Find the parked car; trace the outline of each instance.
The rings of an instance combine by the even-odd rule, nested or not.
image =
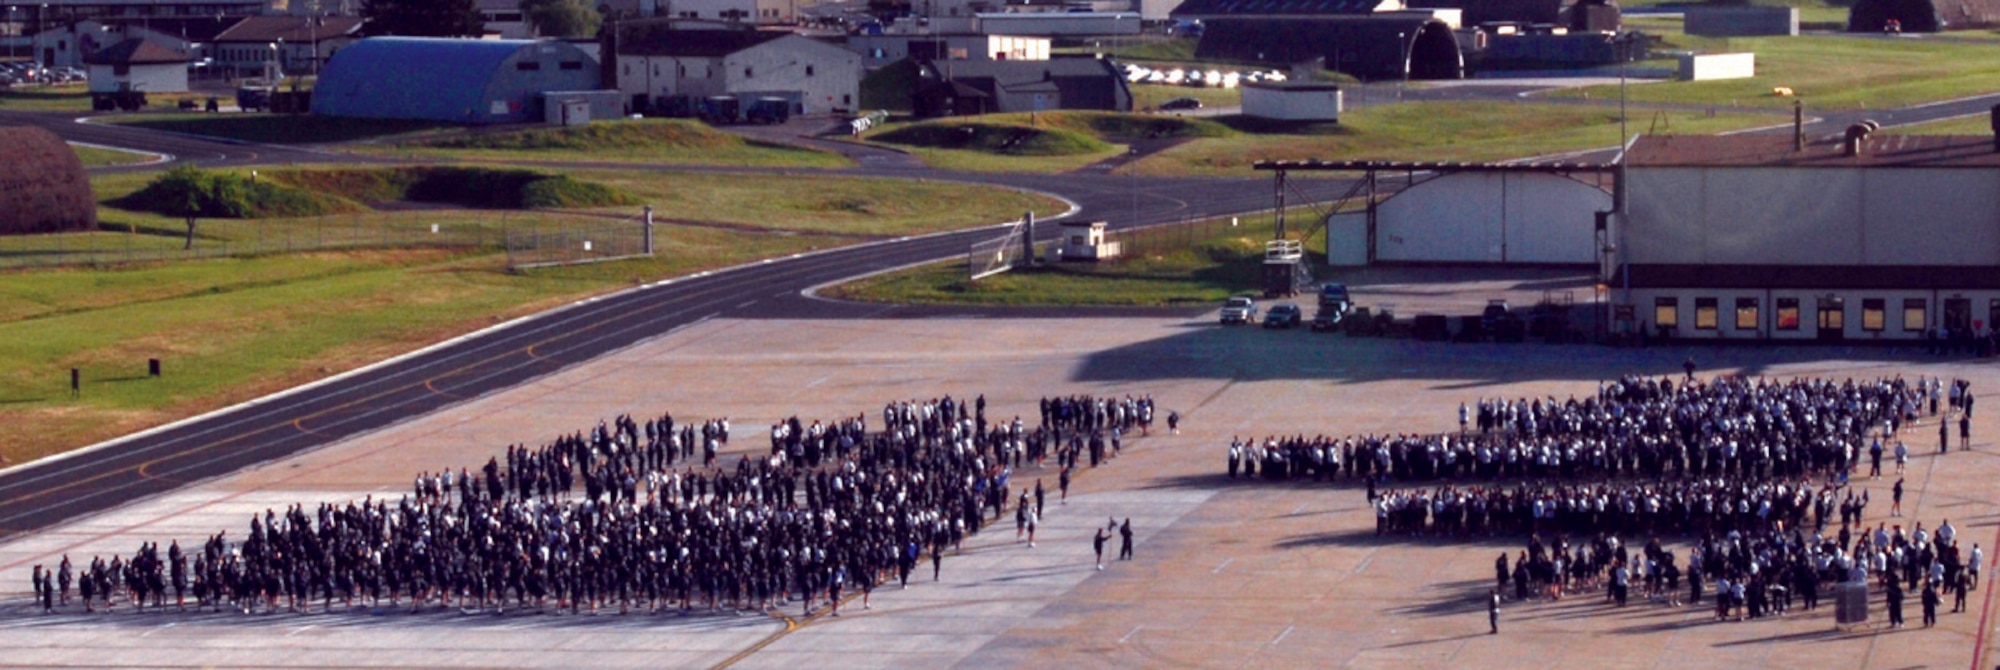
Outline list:
[[[1488,332],[1493,332],[1501,321],[1506,319],[1510,314],[1508,302],[1503,299],[1494,299],[1489,301],[1482,314],[1482,327]]]
[[[1316,312],[1310,326],[1314,332],[1331,332],[1339,329],[1347,314],[1345,309],[1331,309],[1323,307]]]
[[[1193,110],[1202,108],[1202,104],[1200,100],[1190,97],[1180,97],[1162,103],[1159,107],[1160,110],[1167,111]]]
[[[1296,327],[1301,323],[1302,311],[1298,305],[1288,302],[1283,302],[1275,305],[1267,311],[1262,323],[1265,328],[1283,328],[1287,329]]]
[[[1220,322],[1225,325],[1234,324],[1245,324],[1257,318],[1257,308],[1253,299],[1246,296],[1236,296],[1228,299],[1222,309],[1220,315]]]

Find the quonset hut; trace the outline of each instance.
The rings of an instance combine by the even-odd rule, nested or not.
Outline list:
[[[49,131],[33,126],[0,127],[0,155],[8,158],[0,163],[0,235],[14,235],[95,230],[97,224],[95,200],[81,160],[65,142]]]
[[[1386,12],[1380,0],[1188,0],[1172,13],[1176,18],[1204,20],[1204,31],[1195,53],[1200,59],[1289,65],[1323,58],[1325,68],[1367,80],[1462,78],[1466,66],[1452,26],[1424,12]]]
[[[323,116],[431,120],[470,124],[539,122],[542,116],[541,93],[599,90],[602,76],[596,60],[572,44],[553,41],[380,37],[363,40],[339,51],[326,65],[312,98],[312,114]]]

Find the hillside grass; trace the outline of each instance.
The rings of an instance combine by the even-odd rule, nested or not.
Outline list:
[[[647,281],[853,243],[861,236],[916,234],[1002,222],[1030,208],[1045,216],[1063,211],[1061,203],[1047,198],[965,184],[829,177],[585,172],[575,178],[630,187],[661,200],[655,257],[508,272],[496,246],[347,248],[96,267],[0,271],[0,424],[0,463],[20,463],[214,409],[330,375],[524,314]],[[206,248],[283,236],[308,241],[315,235],[400,226],[423,232],[433,223],[491,227],[602,225],[604,217],[550,212],[515,213],[425,211],[366,213],[318,218],[204,222],[199,244]],[[30,251],[31,245],[178,245],[179,219],[106,208],[104,231],[79,234],[0,238],[0,258]],[[117,200],[143,187],[151,175],[115,174],[93,179],[99,198]],[[83,371],[83,394],[69,398],[67,369]],[[156,379],[144,376],[147,358],[162,358],[165,375]],[[753,202],[718,207],[725,198]]]
[[[1967,116],[1925,123],[1883,128],[1881,132],[1890,134],[1951,135],[1968,135],[1984,137],[1991,137],[1994,133],[1988,113]]]
[[[357,153],[440,159],[468,159],[516,162],[592,162],[759,167],[845,167],[851,163],[835,153],[754,140],[715,129],[699,121],[682,119],[606,120],[573,128],[539,127],[495,131],[481,130],[445,136],[418,138],[405,141],[351,147]]]
[[[1250,165],[1261,160],[1386,160],[1483,162],[1618,146],[1619,125],[1616,108],[1522,103],[1473,105],[1460,103],[1420,102],[1355,109],[1345,113],[1340,123],[1277,126],[1241,117],[1222,117],[1217,122],[1236,126],[1241,132],[1221,137],[1197,139],[1140,160],[1136,168],[1145,175],[1248,176]],[[1767,114],[1719,113],[1712,117],[1697,111],[1635,111],[1627,126],[1631,133],[1704,134],[1783,122],[1779,117]]]
[[[1796,37],[1706,38],[1668,32],[1664,37],[1663,49],[1689,49],[1706,53],[1755,52],[1757,76],[1744,79],[1698,82],[1669,81],[1629,87],[1629,99],[1637,102],[1760,108],[1789,108],[1794,98],[1773,95],[1774,87],[1790,87],[1809,110],[1846,110],[1897,107],[2000,91],[2000,70],[1988,65],[2000,57],[2000,43],[1978,40],[1953,39],[1950,32],[1942,36],[1804,35]],[[1617,96],[1616,84],[1550,92],[1547,96],[1604,98]]]

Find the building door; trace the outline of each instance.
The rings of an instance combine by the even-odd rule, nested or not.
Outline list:
[[[1839,340],[1844,338],[1844,298],[1836,297],[1820,297],[1817,303],[1817,338],[1821,340]]]
[[[1965,298],[1946,298],[1943,302],[1942,325],[1951,331],[1969,331],[1972,327],[1970,299]]]
[[[1989,329],[2000,329],[2000,299],[1994,299],[1989,301],[1989,309],[1988,318],[1985,325]]]

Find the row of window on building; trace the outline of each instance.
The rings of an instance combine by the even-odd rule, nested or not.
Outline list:
[[[1930,302],[1924,298],[1906,298],[1901,300],[1899,318],[1896,322],[1905,333],[1921,333],[1930,327]],[[1887,298],[1861,298],[1860,329],[1869,332],[1889,331],[1892,304]],[[1846,299],[1834,295],[1815,298],[1816,327],[1820,329],[1841,329],[1845,327]],[[1721,299],[1713,297],[1693,297],[1692,330],[1713,331],[1721,328]],[[1734,330],[1759,330],[1764,327],[1761,300],[1755,297],[1734,298],[1733,311]],[[1798,331],[1802,325],[1801,299],[1796,297],[1777,297],[1773,299],[1775,314],[1771,327],[1778,331]],[[1653,318],[1655,326],[1664,329],[1681,328],[1681,299],[1677,297],[1655,297]],[[1970,328],[1970,300],[1952,298],[1949,302],[1943,325],[1949,328]],[[2000,314],[2000,300],[1993,300],[1989,306],[1989,312]]]

